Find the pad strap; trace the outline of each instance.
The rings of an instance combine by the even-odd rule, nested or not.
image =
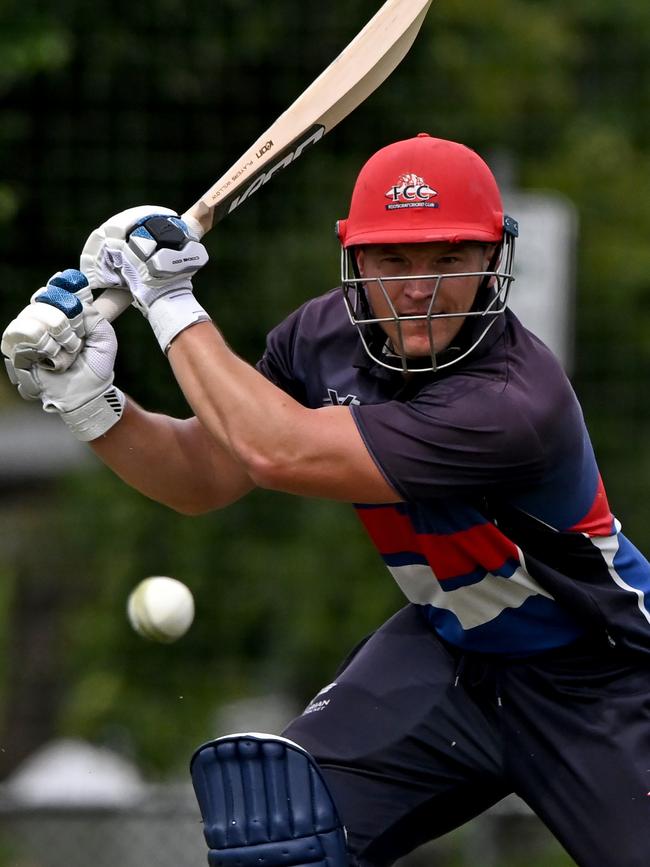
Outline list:
[[[209,848],[208,862],[211,867],[319,867],[349,867],[344,829],[325,781],[314,759],[301,747],[285,738],[263,734],[235,734],[205,743],[195,752],[190,765],[192,780],[204,823],[204,835]]]

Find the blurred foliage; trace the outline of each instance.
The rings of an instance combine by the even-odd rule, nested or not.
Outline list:
[[[574,200],[579,214],[576,387],[583,403],[614,509],[643,548],[650,458],[645,382],[650,364],[650,198],[650,130],[647,120],[650,91],[650,7],[645,0],[562,0],[497,0],[479,7],[470,0],[436,0],[411,53],[389,80],[323,142],[219,226],[206,240],[212,259],[196,286],[235,349],[253,363],[260,355],[267,330],[304,299],[336,284],[339,267],[333,222],[345,214],[354,176],[367,156],[385,143],[423,131],[467,142],[488,158],[509,152],[520,187],[558,190]],[[46,500],[49,518],[38,534],[44,568],[59,581],[63,592],[41,612],[58,634],[54,731],[120,745],[153,774],[183,769],[193,746],[212,735],[217,708],[238,697],[284,691],[299,705],[328,680],[346,650],[400,605],[402,600],[347,507],[259,492],[221,513],[194,519],[180,517],[130,491],[104,470],[68,478],[63,486],[38,492],[33,507]],[[146,201],[186,209],[322,70],[376,10],[379,0],[359,0],[354,4],[240,0],[161,0],[156,4],[59,0],[55,7],[30,0],[21,4],[0,0],[0,99],[0,320],[7,322],[51,272],[74,265],[87,232],[112,213]],[[129,632],[124,614],[127,591],[147,574],[173,574],[189,583],[197,597],[197,621],[187,637],[171,647],[148,644]],[[187,415],[188,410],[143,320],[130,312],[117,325],[121,348],[116,381],[148,408]],[[42,579],[18,554],[1,570],[16,579],[3,607],[14,605],[20,583]],[[11,408],[13,397],[2,383],[0,405]],[[11,630],[13,617],[3,612],[0,619]]]

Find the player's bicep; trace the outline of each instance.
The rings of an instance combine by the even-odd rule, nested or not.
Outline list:
[[[349,409],[340,405],[315,409],[304,409],[296,420],[296,427],[287,438],[288,449],[262,470],[262,478],[255,479],[261,486],[295,494],[319,497],[349,502],[380,503],[400,501],[401,497],[389,483],[367,448]]]
[[[188,464],[187,478],[191,480],[192,486],[204,510],[220,508],[239,499],[256,486],[242,464],[220,445],[216,441],[197,418],[193,417],[183,422],[183,428],[181,436],[184,459]]]

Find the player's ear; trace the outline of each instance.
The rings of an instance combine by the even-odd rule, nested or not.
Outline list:
[[[361,246],[354,248],[353,253],[354,259],[356,266],[357,271],[360,277],[365,276],[365,248]]]
[[[483,270],[495,270],[498,259],[496,261],[497,244],[487,244],[483,245]]]

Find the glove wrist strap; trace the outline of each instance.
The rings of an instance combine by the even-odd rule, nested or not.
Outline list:
[[[199,303],[190,289],[179,289],[155,300],[146,312],[146,316],[154,332],[162,351],[166,354],[173,339],[182,331],[199,322],[212,320],[209,315]]]
[[[76,409],[61,414],[61,417],[72,433],[79,441],[88,442],[98,438],[104,434],[119,421],[122,416],[126,400],[125,395],[117,388],[112,386],[103,393]]]

